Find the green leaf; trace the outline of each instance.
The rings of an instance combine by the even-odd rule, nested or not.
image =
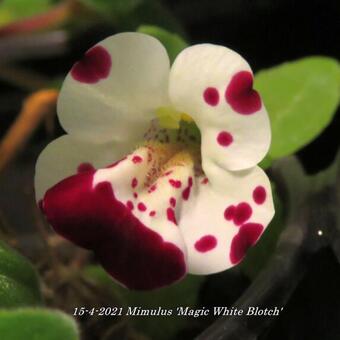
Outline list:
[[[34,305],[38,305],[42,303],[41,293],[40,292],[39,281],[36,273],[29,261],[18,253],[6,245],[4,242],[0,241],[0,307],[2,308]]]
[[[265,158],[257,165],[263,169],[265,169],[269,168],[272,164],[273,161],[269,155],[267,154],[265,157]]]
[[[182,50],[189,45],[178,35],[170,32],[162,28],[155,26],[147,25],[143,25],[138,28],[138,30],[136,31],[150,35],[158,39],[165,47],[167,51],[171,61],[172,63],[176,57]]]
[[[0,329],[1,339],[16,340],[74,340],[79,339],[77,326],[74,320],[65,314],[58,311],[43,309],[36,309],[26,308],[28,309],[4,310],[0,310]]]
[[[37,0],[31,1],[28,5],[27,0],[2,0],[0,7],[0,26],[5,25],[11,22],[28,17],[42,13],[48,10],[53,4],[53,0]]]
[[[255,76],[255,88],[260,92],[269,114],[271,120],[272,130],[272,143],[269,153],[269,157],[273,159],[277,159],[294,153],[319,135],[331,121],[336,111],[339,102],[340,76],[340,71],[339,64],[336,60],[326,57],[308,57],[294,62],[285,63],[276,67],[261,71]]]
[[[130,307],[141,307],[147,309],[156,309],[160,307],[168,309],[173,309],[175,314],[178,306],[193,307],[196,305],[200,288],[206,277],[201,276],[195,276],[189,275],[183,280],[178,283],[168,287],[153,291],[149,291],[145,292],[128,290],[113,282],[112,278],[99,266],[91,266],[86,269],[86,276],[105,286],[105,288],[111,290],[113,296],[120,299],[125,306],[125,311]],[[132,316],[130,317],[136,328],[148,335],[153,339],[164,340],[174,338],[175,334],[183,328],[187,321],[187,318],[180,316]]]

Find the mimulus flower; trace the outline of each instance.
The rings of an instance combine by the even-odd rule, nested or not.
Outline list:
[[[59,234],[78,245],[92,250],[101,264],[116,281],[131,289],[154,289],[176,282],[188,273],[205,275],[225,270],[242,261],[248,248],[255,244],[272,218],[274,213],[270,183],[265,173],[256,165],[265,155],[269,148],[271,135],[267,113],[259,95],[252,87],[253,77],[250,67],[240,55],[225,47],[209,44],[201,44],[186,48],[178,55],[171,68],[165,48],[155,38],[139,33],[123,33],[107,38],[86,52],[83,59],[74,65],[63,84],[58,101],[58,117],[67,134],[48,145],[37,161],[35,182],[37,199],[48,221]]]

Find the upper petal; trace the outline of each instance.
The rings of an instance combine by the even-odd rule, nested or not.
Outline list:
[[[267,113],[259,95],[252,87],[253,75],[247,62],[237,53],[225,47],[208,44],[203,44],[190,47],[181,52],[175,61],[170,72],[169,89],[170,99],[177,110],[185,112],[191,115],[201,130],[202,140],[202,158],[204,171],[210,178],[211,168],[215,162],[227,170],[239,170],[249,168],[257,164],[268,151],[271,137],[270,125]]]
[[[50,143],[41,153],[36,163],[35,180],[35,189],[37,201],[41,200],[47,190],[65,178],[85,170],[92,167],[96,168],[105,166],[119,159],[130,147],[130,145],[120,145],[119,148],[113,143],[97,144],[78,139],[69,135],[64,135]]]
[[[165,49],[158,40],[150,36],[139,33],[121,33],[105,39],[86,52],[82,60],[75,64],[65,80],[60,93],[58,104],[58,114],[61,124],[67,132],[76,136],[97,141],[111,141],[140,140],[150,120],[154,116],[156,107],[168,104],[167,92],[169,69],[169,59]]]

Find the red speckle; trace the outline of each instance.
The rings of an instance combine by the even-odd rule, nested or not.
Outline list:
[[[251,206],[247,203],[246,202],[242,202],[235,206],[231,205],[225,209],[224,214],[225,219],[229,220],[233,220],[234,224],[238,226],[243,224],[244,223],[250,218],[252,214],[252,210]]]
[[[123,161],[127,159],[127,157],[126,157],[122,158],[122,159],[117,161],[113,163],[106,167],[108,168],[112,168],[116,166]]]
[[[164,176],[169,176],[172,172],[172,170],[166,172],[165,171]]]
[[[175,188],[180,188],[182,184],[181,185],[181,181],[172,179],[170,179],[169,182],[171,185],[172,186]]]
[[[148,193],[152,193],[153,192],[157,189],[157,185],[155,184],[154,184],[148,189]]]
[[[225,98],[229,105],[237,112],[241,114],[247,115],[252,114],[261,109],[262,105],[260,96],[257,91],[253,89],[253,76],[251,72],[247,71],[240,71],[233,76],[229,84],[226,89],[225,94]]]
[[[131,186],[132,188],[136,188],[138,184],[138,182],[137,178],[133,178],[131,182]]]
[[[233,137],[229,132],[223,131],[218,134],[217,139],[218,144],[219,144],[224,147],[226,147],[232,144],[233,140]]]
[[[101,79],[105,79],[109,76],[112,64],[111,57],[108,51],[102,46],[98,45],[88,50],[85,54],[83,58],[79,61],[75,63],[71,70],[71,76],[76,80],[83,83],[92,84],[99,82]]]
[[[205,185],[206,184],[209,182],[208,178],[204,178],[201,182],[201,184]]]
[[[141,202],[139,203],[138,203],[137,207],[139,211],[143,212],[147,210],[147,208],[145,204]]]
[[[142,157],[141,157],[137,155],[135,157],[134,155],[132,159],[133,163],[138,164],[136,163],[141,163],[143,161]]]
[[[217,89],[213,87],[209,87],[207,88],[206,88],[203,94],[203,97],[205,101],[208,105],[215,106],[219,103],[219,94]]]
[[[260,205],[264,203],[266,199],[266,195],[267,196],[265,188],[262,186],[258,186],[254,189],[253,194],[253,198],[255,202],[256,203]]]
[[[127,201],[127,203],[126,204],[129,209],[132,210],[134,209],[134,205],[132,201]]]
[[[205,235],[197,241],[196,242],[194,246],[197,251],[200,252],[204,253],[209,251],[215,248],[217,244],[217,240],[215,236],[211,235]]]
[[[167,211],[167,218],[168,220],[176,225],[177,225],[177,223],[175,213],[173,209],[172,208],[168,208]]]
[[[193,181],[192,177],[189,177],[188,180],[188,186],[192,187],[193,183]]]
[[[91,163],[85,162],[86,163],[81,163],[77,168],[77,173],[87,172],[91,171],[95,171],[95,169]]]
[[[225,209],[224,214],[225,219],[231,221],[229,220],[233,220],[235,214],[236,208],[234,205],[233,205],[229,206],[229,207]]]
[[[248,249],[256,243],[262,233],[264,228],[261,224],[255,223],[248,223],[241,226],[238,232],[234,237],[231,244],[230,255],[230,260],[232,264],[236,264],[240,262],[245,256]]]
[[[188,200],[190,195],[190,191],[191,189],[192,188],[188,187],[184,189],[182,193],[182,196],[184,200]]]
[[[133,195],[136,200],[138,197],[138,193],[136,192],[134,192]]]
[[[149,216],[154,217],[156,214],[156,210],[155,212],[154,210],[150,212],[149,215]]]
[[[176,205],[176,199],[173,197],[171,197],[169,201],[170,205],[173,207],[177,206]]]
[[[182,195],[182,196],[184,200],[188,200],[190,196],[190,194],[191,188],[193,184],[193,181],[192,177],[189,177],[188,182],[188,186],[183,190]]]
[[[128,288],[142,290],[159,288],[180,280],[186,273],[186,265],[183,252],[174,244],[164,241],[160,235],[143,224],[139,219],[135,217],[127,206],[115,197],[111,183],[103,182],[93,187],[93,173],[88,172],[75,175],[65,179],[47,191],[44,198],[44,210],[47,220],[59,234],[78,245],[94,251],[99,261],[114,279],[120,282]]]

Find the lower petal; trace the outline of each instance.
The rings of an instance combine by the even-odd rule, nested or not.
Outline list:
[[[103,266],[118,282],[131,289],[153,289],[168,285],[181,279],[187,273],[186,256],[186,249],[182,235],[177,226],[178,207],[177,203],[181,198],[182,192],[181,188],[185,189],[184,180],[189,178],[192,170],[177,164],[172,165],[162,174],[157,175],[157,181],[153,181],[150,177],[155,176],[154,171],[157,161],[155,153],[149,147],[144,147],[118,162],[99,170],[91,170],[77,174],[62,181],[47,191],[41,206],[49,222],[58,233],[78,245],[93,250]]]
[[[239,172],[228,172],[217,168],[214,177],[221,184],[217,187],[204,178],[193,181],[196,188],[196,198],[183,207],[183,214],[178,225],[181,230],[187,246],[189,272],[195,274],[210,274],[222,271],[235,265],[243,259],[248,249],[256,243],[274,215],[274,211],[270,183],[265,173],[259,167]],[[223,175],[224,181],[218,178]]]

